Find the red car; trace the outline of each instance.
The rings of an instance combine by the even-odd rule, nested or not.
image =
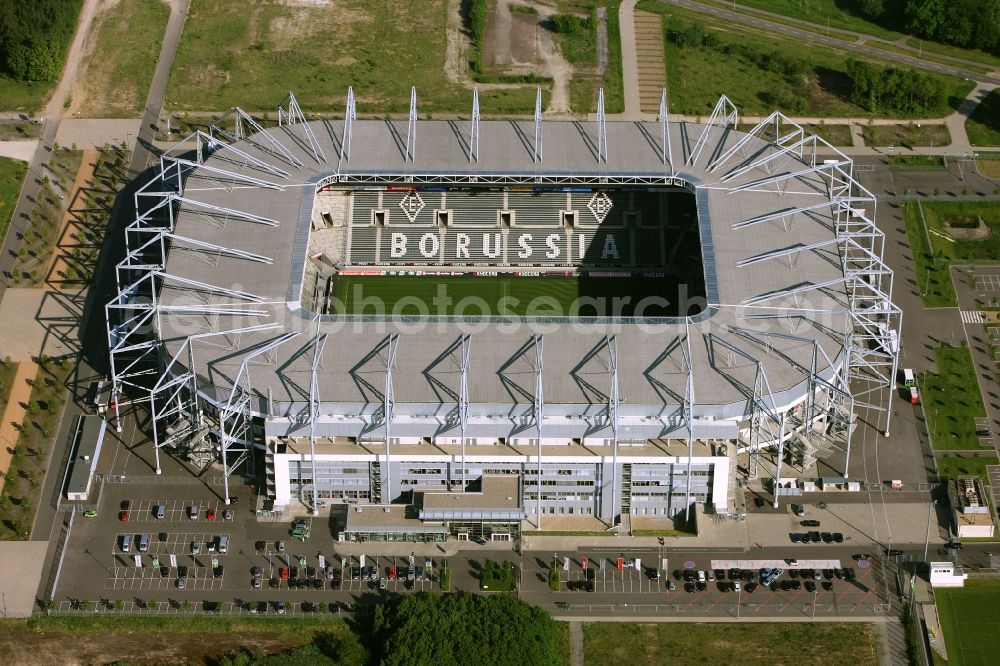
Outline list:
[[[397,571],[395,566],[392,566],[388,567],[388,579],[391,580],[396,580],[397,578]]]
[[[289,578],[289,569],[286,567],[281,567],[279,570],[279,575],[282,580],[288,580]]]
[[[123,522],[127,522],[128,520],[128,512],[126,511],[120,511],[118,515],[120,521]]]
[[[208,521],[215,521],[216,515],[216,511],[213,509],[209,509],[206,513],[206,517]]]

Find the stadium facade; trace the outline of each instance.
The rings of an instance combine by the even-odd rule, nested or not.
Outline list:
[[[607,122],[601,104],[592,122],[543,121],[539,102],[534,121],[480,121],[477,100],[467,121],[418,121],[414,96],[409,121],[357,120],[351,91],[344,121],[308,121],[291,94],[278,109],[279,125],[267,129],[239,108],[165,152],[154,175],[135,195],[136,218],[126,231],[127,254],[117,267],[118,294],[107,306],[110,357],[115,394],[149,404],[155,449],[208,451],[225,471],[265,476],[261,509],[289,514],[349,503],[344,538],[413,539],[475,534],[504,540],[524,529],[656,529],[696,507],[734,517],[743,511],[737,479],[770,476],[776,497],[788,468],[805,471],[827,450],[849,450],[859,408],[880,409],[888,432],[886,403],[895,377],[901,312],[892,304],[892,273],[882,260],[883,235],[874,224],[876,198],[855,181],[850,158],[777,112],[742,132],[735,107],[723,96],[706,123],[671,120],[664,100],[657,122]],[[390,308],[339,303],[338,285],[360,277],[389,281],[402,276],[448,282],[496,278],[562,278],[631,290],[645,278],[691,284],[693,298],[671,314],[560,311],[549,299],[533,313],[495,312],[481,302],[435,310],[429,299],[403,294]]]

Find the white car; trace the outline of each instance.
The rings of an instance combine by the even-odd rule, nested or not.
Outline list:
[[[191,544],[191,553],[194,555],[200,554],[200,549],[201,545],[199,541],[193,541]]]

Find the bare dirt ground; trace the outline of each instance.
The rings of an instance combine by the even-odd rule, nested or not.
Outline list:
[[[553,79],[551,95],[546,113],[554,115],[570,113],[569,83],[573,75],[573,67],[563,56],[551,33],[542,24],[556,12],[556,7],[537,2],[498,0],[495,6],[496,16],[506,15],[506,19],[494,18],[489,29],[487,53],[498,63],[502,60],[511,66],[504,68],[508,73],[517,74],[535,73]],[[463,24],[460,12],[460,0],[449,0],[446,32],[447,40],[446,58],[444,66],[445,73],[449,80],[470,89],[475,86],[483,89],[516,88],[535,85],[527,84],[475,83],[469,75],[468,66],[469,40],[463,29]],[[538,11],[537,22],[537,59],[535,63],[520,64],[513,61],[511,40],[512,25],[510,3],[534,8]],[[519,44],[517,50],[519,56],[523,52],[524,46]],[[522,14],[516,20],[520,23]]]
[[[67,116],[72,116],[80,112],[87,98],[86,92],[94,85],[93,77],[97,74],[85,67],[79,67],[77,74],[70,84],[70,103],[63,113]],[[97,40],[97,30],[90,30],[81,45],[79,50],[75,55],[78,64],[86,62],[94,50]],[[94,25],[98,25],[102,15],[114,8],[121,0],[99,0],[94,16],[95,21]]]
[[[171,663],[194,664],[212,663],[224,655],[236,653],[242,650],[275,652],[294,647],[303,642],[265,634],[230,635],[222,633],[198,634],[151,634],[144,632],[39,632],[28,629],[23,625],[8,625],[0,634],[0,662],[18,666],[49,666],[56,663],[65,666],[108,664],[127,659],[147,664]]]

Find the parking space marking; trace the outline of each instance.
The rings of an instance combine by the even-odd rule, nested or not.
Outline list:
[[[216,513],[216,522],[230,522],[223,519],[224,509],[220,509],[220,500],[144,499],[129,499],[128,522],[143,523],[212,522],[207,520],[207,512],[213,509]],[[198,506],[198,518],[192,521],[186,513],[189,506]],[[157,519],[153,512],[154,508],[162,504],[164,508],[164,519]]]

